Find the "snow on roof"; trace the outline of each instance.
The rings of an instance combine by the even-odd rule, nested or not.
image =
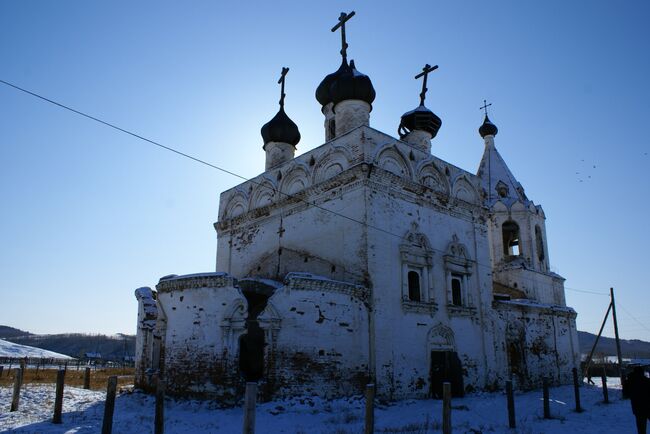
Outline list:
[[[203,273],[198,273],[182,275],[177,275],[173,274],[161,277],[159,281],[169,281],[183,279],[199,277],[225,277],[229,275],[224,272],[205,272]]]
[[[22,358],[26,357],[31,358],[44,358],[67,359],[74,359],[71,357],[66,355],[43,349],[14,343],[1,339],[0,340],[0,357]]]

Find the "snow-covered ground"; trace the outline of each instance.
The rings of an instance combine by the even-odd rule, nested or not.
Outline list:
[[[31,358],[63,359],[72,359],[72,357],[62,354],[30,346],[22,345],[14,343],[1,339],[0,340],[0,357],[22,358],[26,357]]]
[[[543,420],[541,391],[515,394],[517,431],[508,429],[506,399],[504,393],[476,394],[452,401],[452,423],[454,433],[613,433],[636,433],[629,402],[620,400],[620,388],[613,384],[610,393],[611,405],[602,404],[602,389],[598,386],[585,386],[581,388],[581,400],[585,411],[579,414],[574,411],[573,387],[569,386],[552,388],[550,393],[552,420]],[[8,413],[11,396],[11,388],[0,388],[0,432],[24,433],[100,433],[104,407],[104,393],[69,387],[65,388],[63,425],[54,425],[50,422],[54,399],[54,386],[26,385],[22,393],[20,411]],[[363,432],[364,401],[360,398],[328,401],[312,398],[301,398],[261,404],[257,407],[257,433],[332,433],[343,434]],[[212,402],[180,400],[167,400],[165,407],[165,433],[240,433],[242,428],[242,408],[220,409]],[[377,406],[375,411],[376,433],[428,433],[441,432],[442,401],[426,400],[410,400]],[[138,392],[119,394],[116,403],[113,433],[124,434],[153,432],[154,398]]]

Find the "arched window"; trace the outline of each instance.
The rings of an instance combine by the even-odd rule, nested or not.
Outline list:
[[[335,121],[334,119],[330,119],[328,123],[328,134],[329,140],[334,139],[336,136],[336,130]]]
[[[545,258],[544,247],[543,239],[541,229],[539,225],[535,225],[535,229],[536,245],[537,255],[540,262],[543,262]]]
[[[520,238],[519,227],[514,221],[508,221],[502,224],[502,233],[503,247],[504,255],[509,256],[518,256],[520,253]]]
[[[420,275],[415,271],[408,271],[408,282],[409,300],[414,301],[421,301],[420,282]]]
[[[453,274],[452,275],[451,285],[452,289],[452,304],[456,306],[462,306],[462,276]]]

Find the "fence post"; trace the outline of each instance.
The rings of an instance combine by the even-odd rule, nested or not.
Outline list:
[[[163,379],[157,376],[156,387],[155,414],[154,427],[154,434],[164,434],[164,410],[165,388],[165,383]]]
[[[608,393],[607,382],[606,370],[607,369],[603,368],[603,372],[601,377],[602,383],[604,403],[607,404],[609,403]]]
[[[243,434],[254,434],[255,430],[255,411],[257,392],[257,382],[247,382],[245,391],[244,410]]]
[[[15,373],[13,393],[11,405],[10,412],[17,411],[19,407],[20,391],[22,385],[23,377],[23,370],[20,368],[16,368]]]
[[[365,434],[374,434],[374,407],[375,385],[373,384],[366,385],[365,396],[366,401],[365,412]]]
[[[551,417],[550,413],[549,392],[549,387],[548,380],[545,376],[545,378],[543,378],[543,404],[544,418],[546,419],[550,419]]]
[[[509,428],[516,428],[515,409],[514,398],[512,380],[506,381],[506,385],[507,403],[508,412]]]
[[[442,430],[443,434],[451,434],[452,430],[451,421],[451,383],[447,382],[443,382],[443,413]]]
[[[2,375],[4,367],[3,365],[0,365],[0,377],[2,377]]]
[[[90,389],[90,371],[91,371],[90,367],[86,367],[84,373],[84,379],[83,388],[86,389]]]
[[[575,397],[575,411],[578,412],[582,412],[583,410],[581,407],[580,402],[579,381],[578,377],[577,368],[574,367],[572,370],[573,376],[574,389]]]
[[[65,370],[59,370],[57,373],[55,398],[54,411],[52,422],[55,424],[62,424],[62,412],[63,396],[64,388]]]
[[[117,385],[117,376],[109,376],[107,384],[107,391],[105,404],[105,408],[102,426],[102,434],[111,434],[112,432],[113,417],[115,404],[115,400]]]

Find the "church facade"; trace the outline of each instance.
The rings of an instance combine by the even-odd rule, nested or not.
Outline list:
[[[374,382],[379,396],[389,399],[439,397],[443,381],[451,381],[454,394],[501,388],[509,378],[520,388],[535,387],[545,378],[556,384],[569,382],[579,359],[575,311],[565,304],[563,278],[549,270],[544,211],[529,199],[495,147],[497,128],[486,115],[479,130],[485,149],[477,173],[465,171],[431,154],[431,142],[443,122],[425,106],[426,75],[436,68],[425,67],[419,107],[402,115],[398,139],[369,126],[375,91],[369,77],[359,72],[348,58],[344,39],[341,67],[323,80],[315,93],[324,113],[324,144],[295,157],[300,131],[284,111],[284,80],[288,70],[283,70],[280,112],[262,128],[266,165],[265,172],[221,194],[218,219],[214,226],[218,236],[216,272],[162,277],[155,288],[137,288],[136,295],[139,305],[136,350],[136,384],[146,389],[154,372],[165,377],[168,389],[174,394],[235,399],[242,394],[244,380],[258,381],[265,399],[294,395],[346,396],[360,393],[365,383]]]

